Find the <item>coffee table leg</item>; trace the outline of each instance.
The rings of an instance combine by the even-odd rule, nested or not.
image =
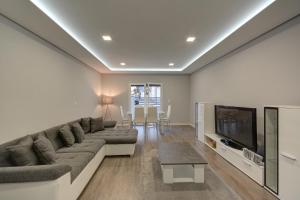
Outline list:
[[[163,182],[166,183],[171,183],[175,182],[173,180],[173,167],[170,165],[161,165],[163,176]]]
[[[205,165],[200,165],[196,164],[192,167],[194,167],[194,182],[197,183],[204,183],[204,171]]]

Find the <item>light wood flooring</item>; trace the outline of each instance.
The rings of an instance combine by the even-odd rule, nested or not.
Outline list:
[[[144,127],[137,127],[139,134],[134,157],[124,156],[106,157],[81,195],[79,199],[82,200],[123,200],[162,199],[160,198],[156,198],[155,192],[146,192],[149,191],[155,191],[155,189],[151,190],[146,190],[144,189],[152,186],[147,183],[147,177],[153,172],[155,176],[162,176],[156,171],[158,170],[150,169],[154,166],[148,166],[144,160],[151,159],[151,157],[145,154],[157,153],[158,141],[169,142],[188,142],[202,155],[206,158],[210,166],[221,179],[234,191],[243,199],[248,200],[275,200],[276,198],[262,187],[257,184],[244,174],[226,161],[211,149],[195,139],[195,132],[193,128],[189,126],[173,126],[168,129],[164,129],[163,133],[158,133],[154,127],[148,127],[145,134]],[[173,198],[176,199],[204,199],[200,197],[189,197],[187,192],[184,198]],[[174,187],[174,193],[178,192]]]

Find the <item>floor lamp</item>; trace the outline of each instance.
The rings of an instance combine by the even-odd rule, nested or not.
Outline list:
[[[110,118],[110,120],[112,120],[111,113],[109,107],[109,105],[113,104],[113,98],[110,96],[102,96],[102,105],[106,105],[106,109],[104,117],[104,121],[106,118],[107,114],[109,114]]]

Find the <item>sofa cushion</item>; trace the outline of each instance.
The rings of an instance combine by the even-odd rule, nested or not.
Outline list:
[[[68,165],[72,168],[71,173],[71,177],[72,183],[75,179],[86,166],[89,162],[89,161],[93,159],[94,155],[93,153],[83,152],[79,152],[81,153],[57,153],[57,157],[56,162],[58,164],[64,164]]]
[[[45,134],[46,136],[51,142],[55,150],[56,150],[64,146],[63,142],[59,134],[59,130],[62,126],[61,124],[60,126],[56,126],[49,129],[45,130]]]
[[[43,136],[39,136],[34,142],[33,146],[34,150],[36,153],[38,157],[38,158],[42,164],[50,164],[55,163],[55,159],[57,158],[56,153],[51,143],[47,138]]]
[[[59,129],[59,133],[64,143],[64,145],[68,147],[73,145],[75,142],[75,138],[73,134],[69,125],[64,125],[63,127]]]
[[[27,137],[28,136],[25,136],[20,138],[1,144],[0,147],[0,167],[4,167],[13,166],[16,164],[12,163],[10,156],[10,152],[7,149],[7,147],[11,146],[16,145],[20,142],[19,141]]]
[[[104,128],[114,128],[116,125],[117,121],[104,121]]]
[[[135,129],[108,129],[110,130],[99,131],[95,133],[86,135],[86,140],[103,139],[106,141],[106,144],[132,144],[136,143],[137,139],[137,130]]]
[[[85,137],[84,132],[84,131],[81,126],[77,121],[76,123],[75,123],[71,125],[71,129],[73,133],[75,138],[75,142],[80,143],[84,140]]]
[[[13,163],[17,166],[30,166],[38,164],[38,159],[34,151],[33,150],[33,140],[31,136],[28,136],[23,139],[16,145],[7,147],[7,149],[10,153],[10,157]]]
[[[25,166],[5,167],[1,167],[0,170],[0,183],[17,183],[32,182],[47,181],[54,180],[62,176],[68,172],[70,172],[72,168],[70,166],[63,164],[51,164],[49,165],[45,165]]]
[[[70,147],[65,147],[61,148],[56,152],[59,153],[68,153],[85,152],[89,152],[95,154],[104,146],[105,142],[105,140],[101,139],[97,139],[95,140],[85,140],[81,143],[77,143]]]
[[[32,137],[33,141],[36,140],[40,135],[41,137],[41,135],[46,137],[45,132],[43,131],[42,131],[32,134],[29,135]]]
[[[70,122],[67,123],[71,126],[72,124],[79,123],[80,125],[81,121],[81,117],[80,119],[74,120]]]
[[[82,129],[83,129],[85,133],[89,133],[91,130],[90,118],[83,118],[81,119],[81,123]]]
[[[104,127],[103,118],[101,117],[97,118],[93,118],[89,121],[91,121],[91,133],[94,133],[95,132],[104,130]]]

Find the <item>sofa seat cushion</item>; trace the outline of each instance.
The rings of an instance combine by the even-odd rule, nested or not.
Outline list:
[[[104,139],[105,140],[107,144],[132,144],[136,143],[137,139],[137,130],[135,129],[110,129],[108,130],[100,131],[90,134],[86,134],[86,140],[100,139]]]
[[[31,182],[48,181],[57,179],[69,172],[71,171],[71,167],[67,165],[63,164],[51,164],[47,165],[40,165],[28,166],[0,167],[0,183],[18,183]]]
[[[93,159],[94,155],[93,153],[85,152],[82,152],[78,153],[57,153],[56,165],[57,164],[63,164],[68,165],[72,168],[71,173],[71,181],[73,182],[75,179],[86,166],[89,162],[89,161]]]
[[[105,144],[105,140],[101,139],[97,139],[99,140],[83,140],[83,142],[81,143],[76,143],[70,147],[64,147],[57,150],[57,153],[69,153],[84,152],[88,152],[96,154],[104,145]]]

